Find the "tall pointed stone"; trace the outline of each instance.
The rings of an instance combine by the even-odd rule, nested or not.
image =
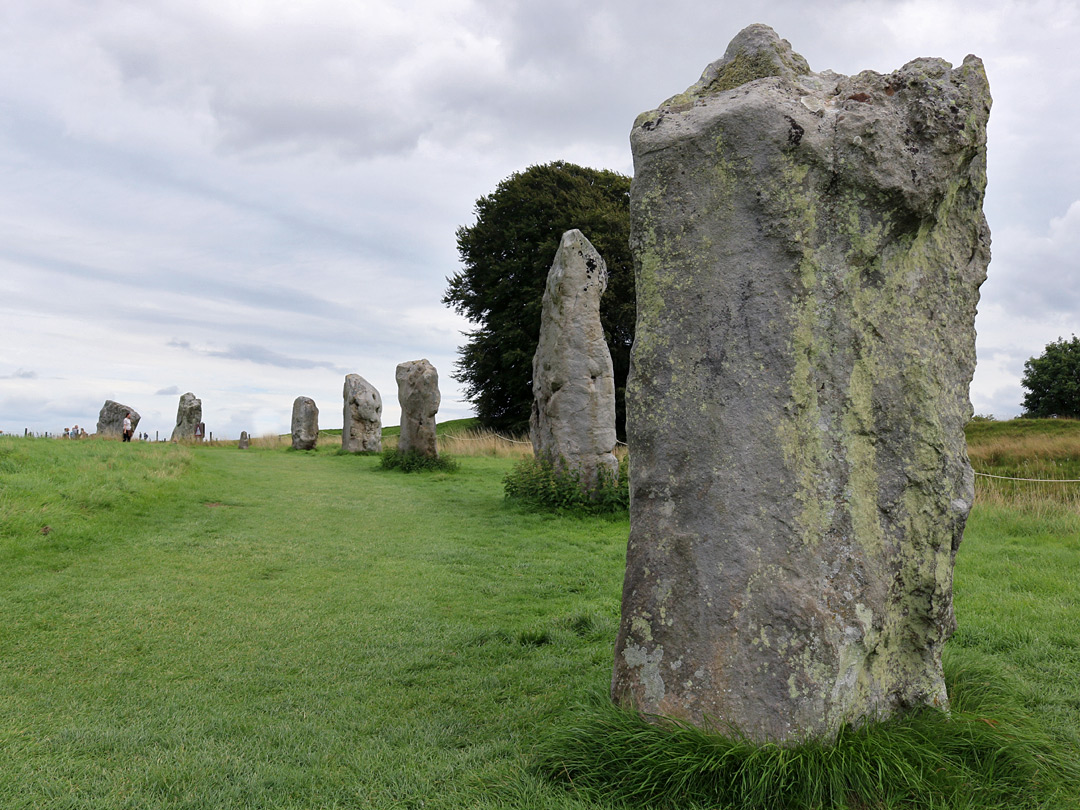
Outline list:
[[[180,397],[175,427],[171,435],[171,440],[190,441],[195,440],[196,429],[202,421],[202,409],[201,400],[192,393],[188,392]]]
[[[396,379],[398,386],[398,397],[401,410],[401,427],[397,452],[404,453],[414,452],[432,458],[438,457],[435,417],[441,401],[437,371],[427,359],[400,363],[396,369]]]
[[[319,428],[318,419],[319,411],[314,400],[308,397],[300,396],[294,401],[291,420],[291,437],[292,447],[297,450],[312,450],[317,446]]]
[[[549,273],[543,298],[540,335],[533,361],[533,403],[530,432],[535,454],[560,469],[578,471],[583,489],[590,492],[598,487],[601,476],[617,477],[618,461],[613,453],[616,442],[615,419],[615,389],[612,363],[600,319],[600,300],[607,286],[607,272],[604,260],[578,229],[565,232]]]
[[[359,374],[347,374],[343,390],[344,405],[342,443],[342,449],[346,452],[381,452],[382,427],[381,422],[382,400],[378,390]]]
[[[633,129],[632,243],[637,273],[638,319],[628,396],[631,455],[631,531],[612,689],[614,699],[643,711],[733,724],[757,740],[830,736],[844,725],[922,705],[947,706],[940,651],[953,629],[952,565],[974,493],[962,430],[971,413],[967,390],[974,369],[974,313],[989,257],[989,233],[982,212],[990,96],[982,63],[969,55],[958,68],[938,59],[917,59],[889,75],[815,73],[766,26],[751,26],[690,90],[637,119]]]

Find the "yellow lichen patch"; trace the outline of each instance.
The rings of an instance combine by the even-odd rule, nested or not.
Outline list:
[[[726,65],[719,72],[703,90],[703,94],[713,94],[733,89],[754,80],[779,75],[781,70],[775,55],[762,51],[758,51],[751,54],[738,54]]]

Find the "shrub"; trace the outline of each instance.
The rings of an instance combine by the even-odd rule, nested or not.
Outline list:
[[[403,453],[395,449],[386,449],[381,453],[380,468],[387,470],[396,469],[406,473],[417,472],[455,472],[459,469],[459,465],[452,457],[445,454],[433,457],[423,455],[415,451]]]
[[[627,510],[629,502],[628,461],[625,457],[620,461],[618,473],[613,476],[605,470],[601,470],[598,488],[590,491],[583,487],[579,470],[571,469],[560,469],[548,460],[530,457],[520,460],[503,480],[505,497],[533,508],[561,511],[579,511],[589,513],[614,513]]]

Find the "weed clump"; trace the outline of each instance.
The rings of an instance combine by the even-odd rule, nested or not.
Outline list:
[[[424,455],[414,451],[400,452],[396,449],[387,449],[382,451],[379,468],[386,470],[399,470],[406,473],[419,472],[456,472],[460,466],[457,461],[450,456],[445,454],[433,457]]]
[[[560,469],[548,460],[528,457],[518,462],[503,481],[506,498],[531,508],[545,510],[583,512],[593,514],[617,513],[627,511],[629,503],[628,462],[626,457],[621,460],[617,474],[612,475],[601,468],[598,486],[590,491],[582,486],[580,472],[574,469]]]

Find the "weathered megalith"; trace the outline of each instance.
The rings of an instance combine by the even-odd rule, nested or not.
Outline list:
[[[435,417],[441,401],[437,371],[427,359],[400,363],[395,370],[398,387],[398,398],[401,409],[401,428],[397,452],[404,453],[414,452],[424,456],[433,458],[438,456]]]
[[[616,442],[614,373],[599,314],[600,300],[607,286],[607,270],[603,259],[581,232],[575,229],[564,233],[549,274],[543,298],[540,335],[533,361],[533,404],[530,422],[530,433],[536,457],[550,462],[558,469],[578,472],[584,491],[597,489],[602,475],[617,477],[619,463],[613,453]]]
[[[202,407],[201,400],[192,393],[188,392],[180,396],[177,414],[176,423],[171,435],[171,441],[194,441],[196,437],[196,429],[202,421]]]
[[[121,439],[123,435],[123,422],[126,415],[130,413],[132,429],[136,428],[141,418],[140,414],[132,408],[112,400],[106,400],[100,411],[96,427],[96,436],[103,438]]]
[[[342,442],[342,449],[346,452],[381,452],[382,426],[381,422],[382,402],[381,396],[377,389],[359,374],[348,374],[345,378],[343,391],[344,403]]]
[[[246,431],[242,431],[238,443],[238,449],[250,449],[250,440],[249,435]]]
[[[310,450],[316,448],[319,428],[318,423],[318,409],[314,400],[308,397],[300,396],[294,401],[291,420],[291,428],[292,448],[298,450]]]
[[[628,397],[631,463],[631,529],[611,695],[621,704],[698,723],[732,724],[756,740],[831,736],[842,726],[924,705],[947,707],[940,652],[955,626],[952,602],[953,563],[974,492],[962,428],[972,413],[967,393],[974,366],[974,315],[989,256],[989,234],[982,211],[990,94],[981,61],[969,55],[957,69],[939,59],[916,59],[890,75],[816,73],[766,26],[752,26],[738,35],[697,84],[635,122],[632,137],[635,171],[631,196],[632,241],[637,277],[638,316]]]

